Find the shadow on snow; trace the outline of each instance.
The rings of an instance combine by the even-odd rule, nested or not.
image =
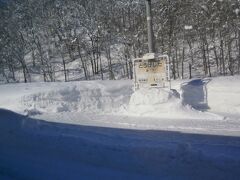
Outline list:
[[[208,109],[209,109],[208,103],[208,99],[207,84],[212,80],[208,79],[194,79],[181,85],[182,93],[183,104],[188,104],[192,106],[193,108],[201,111],[205,111]]]
[[[97,179],[157,179],[161,178],[166,179],[236,179],[240,177],[240,137],[210,135],[190,134],[171,131],[149,130],[137,130],[84,126],[50,122],[34,119],[5,110],[0,110],[0,177],[8,179]]]

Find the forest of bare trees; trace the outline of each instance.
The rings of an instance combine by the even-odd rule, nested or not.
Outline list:
[[[59,81],[102,79],[132,78],[132,59],[141,56],[147,52],[147,35],[145,9],[145,0],[27,0],[11,0],[0,4],[0,81],[5,82]],[[153,8],[153,28],[157,52],[170,55],[171,62],[171,75],[173,79],[182,78],[190,78],[196,76],[202,77],[240,74],[240,0],[175,0],[152,0]]]

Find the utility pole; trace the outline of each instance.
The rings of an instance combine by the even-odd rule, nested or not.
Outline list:
[[[133,68],[134,82],[134,86],[135,90],[139,89],[140,88],[153,87],[157,88],[162,87],[160,88],[164,88],[168,85],[165,83],[169,82],[169,87],[171,90],[170,75],[170,66],[169,59],[168,55],[161,55],[156,53],[154,40],[153,27],[152,21],[151,4],[151,0],[145,0],[146,6],[147,23],[148,37],[148,43],[149,53],[147,53],[141,58],[137,58],[133,60]]]
[[[146,4],[146,8],[147,20],[148,36],[148,43],[149,53],[154,53],[155,51],[154,40],[153,29],[152,20],[151,5],[151,0],[145,0]]]

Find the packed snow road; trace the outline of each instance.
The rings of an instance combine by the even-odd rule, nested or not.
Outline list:
[[[231,136],[208,135],[185,133],[174,131],[123,129],[106,127],[99,127],[68,124],[33,119],[4,110],[0,110],[1,115],[0,138],[0,175],[1,179],[104,179],[209,179],[238,179],[240,175],[240,138]]]
[[[175,81],[172,85],[175,91],[167,91],[152,89],[133,92],[131,81],[97,81],[83,82],[15,84],[0,85],[0,179],[107,179],[214,179],[238,179],[240,175],[240,87],[239,76],[234,77],[224,77],[212,79],[198,79],[187,82]]]
[[[60,122],[70,124],[89,126],[107,127],[114,128],[132,129],[147,130],[156,130],[177,131],[185,133],[204,134],[221,135],[240,136],[240,120],[237,118],[228,118],[217,120],[219,119],[168,119],[164,118],[144,117],[125,116],[113,115],[105,115],[87,114],[76,112],[66,112],[62,113],[57,113],[59,114],[51,113],[47,113],[39,115],[33,117],[41,119],[51,122]]]

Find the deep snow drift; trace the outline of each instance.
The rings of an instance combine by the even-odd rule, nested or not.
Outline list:
[[[0,110],[0,179],[96,179],[100,178],[107,179],[210,179],[239,179],[240,158],[240,76],[224,77],[209,79],[197,79],[186,82],[180,81],[174,81],[172,86],[175,90],[146,89],[133,92],[131,81],[100,81],[57,83],[8,84],[0,86],[0,108],[9,110]],[[21,113],[16,114],[10,111]]]

